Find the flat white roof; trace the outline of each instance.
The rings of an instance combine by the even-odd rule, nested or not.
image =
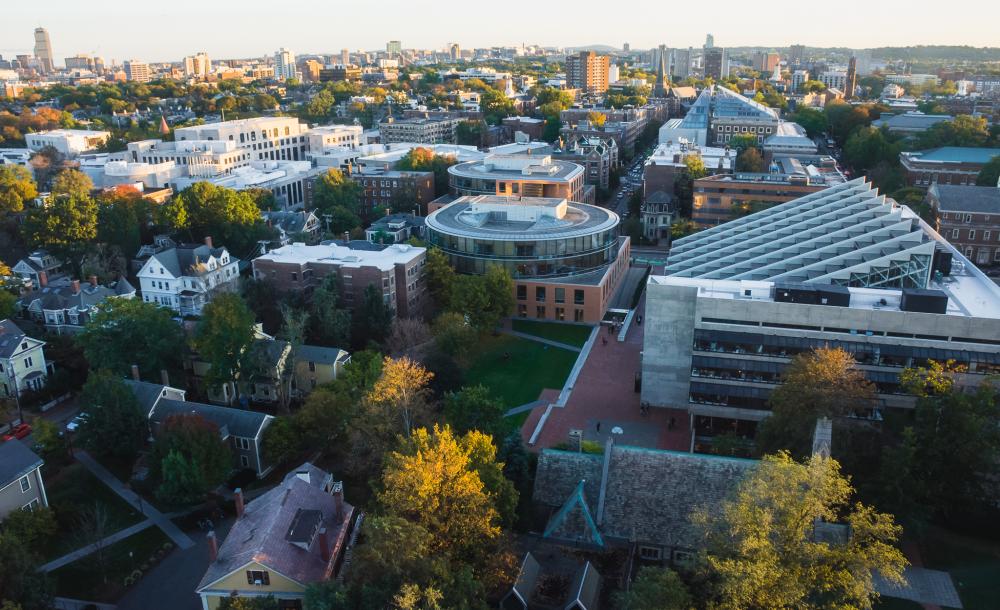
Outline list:
[[[404,264],[426,253],[425,248],[403,244],[393,244],[382,250],[356,250],[340,245],[307,245],[303,243],[294,243],[273,250],[253,260],[265,260],[277,262],[302,264],[312,262],[329,262],[352,268],[369,267],[376,267],[383,271],[390,271],[398,264]]]

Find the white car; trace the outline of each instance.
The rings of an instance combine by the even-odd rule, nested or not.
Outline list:
[[[66,426],[66,430],[70,432],[74,432],[85,422],[87,418],[85,414],[81,413],[73,418]]]

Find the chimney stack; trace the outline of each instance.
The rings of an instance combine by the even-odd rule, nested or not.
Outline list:
[[[75,295],[80,293],[80,280],[76,279],[72,281],[72,286],[73,294]]]
[[[39,271],[38,274],[39,283],[39,287],[42,288],[47,287],[48,281],[47,273],[44,271]]]
[[[213,240],[211,236],[205,236],[204,240],[204,244],[210,248],[214,248],[213,244]]]
[[[218,544],[216,535],[213,529],[213,531],[208,532],[207,536],[208,544],[209,557],[210,563],[216,562],[218,555]]]
[[[331,557],[331,552],[328,533],[326,527],[321,527],[319,531],[319,539],[318,541],[320,548],[321,557],[324,562],[329,562]]]
[[[346,230],[343,234],[345,245],[350,241],[350,232]]]
[[[131,375],[133,380],[136,381],[140,381],[140,374],[138,365],[134,364],[131,367]]]
[[[161,384],[165,386],[169,386],[170,384],[169,375],[167,369],[161,369],[160,373],[161,377]]]
[[[237,520],[243,516],[245,509],[244,498],[242,488],[237,488],[234,493],[234,497],[236,510]]]
[[[343,482],[334,482],[331,492],[333,496],[335,505],[335,517],[340,520],[343,516],[343,505],[344,501],[343,494]]]
[[[91,286],[96,288],[98,285],[98,279],[96,275],[90,275],[89,278],[89,282]]]

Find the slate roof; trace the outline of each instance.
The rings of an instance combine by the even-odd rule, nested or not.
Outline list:
[[[13,322],[8,319],[0,321],[0,357],[8,358],[17,350],[19,345],[26,337],[25,333]]]
[[[175,277],[190,276],[198,276],[208,273],[207,269],[200,272],[196,270],[196,264],[206,261],[211,257],[220,258],[226,250],[225,248],[212,248],[204,244],[197,245],[191,244],[185,244],[155,254],[150,258],[154,258]]]
[[[106,286],[102,285],[94,286],[88,283],[82,283],[79,291],[75,291],[70,281],[61,282],[57,285],[50,284],[44,287],[39,287],[26,294],[19,299],[20,304],[31,307],[37,304],[41,310],[68,310],[72,309],[85,310],[103,302],[109,297],[135,295],[136,290],[128,281],[123,278]]]
[[[337,557],[343,544],[354,508],[345,502],[341,516],[337,518],[335,500],[331,493],[333,482],[332,475],[307,463],[286,475],[282,483],[247,504],[243,517],[237,520],[219,549],[217,560],[211,563],[197,590],[210,589],[212,584],[251,562],[257,562],[291,579],[304,584],[321,581],[329,576],[327,562],[322,561],[318,535],[312,539],[308,550],[289,538],[290,533],[301,538],[297,527],[304,519],[313,520],[321,516],[319,523],[313,521],[306,525],[325,527],[332,557]]]
[[[604,456],[546,449],[540,454],[534,492],[535,502],[554,507],[561,505],[582,479],[586,479],[584,495],[604,537],[621,540],[635,539],[648,544],[695,549],[698,544],[697,535],[690,523],[689,516],[695,508],[716,505],[731,493],[746,473],[757,465],[757,461],[623,446],[615,446],[610,451],[606,483],[601,484]],[[600,510],[602,487],[604,492],[603,511]]]
[[[10,483],[19,479],[43,464],[43,460],[23,443],[16,439],[0,443],[0,488],[4,487]]]
[[[157,400],[164,395],[167,387],[166,385],[127,379],[125,383],[132,391],[136,398],[143,413],[148,414],[155,404]]]
[[[348,359],[350,355],[347,351],[337,348],[307,345],[302,345],[297,348],[295,358],[299,361],[304,361],[313,362],[321,364],[334,364],[339,361]]]
[[[247,410],[187,401],[181,401],[164,398],[158,402],[149,419],[152,424],[161,425],[170,415],[187,414],[197,414],[212,422],[218,426],[223,437],[232,436],[247,438],[255,438],[271,416],[266,414]]]
[[[263,212],[262,215],[265,220],[289,234],[303,231],[308,219],[315,218],[314,212],[298,211],[273,211]]]
[[[945,211],[976,213],[1000,213],[1000,187],[990,186],[969,186],[933,184],[930,189],[935,192],[939,209]]]

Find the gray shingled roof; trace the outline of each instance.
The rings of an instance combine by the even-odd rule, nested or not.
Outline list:
[[[224,436],[229,435],[246,438],[254,438],[261,430],[269,417],[267,414],[246,410],[186,401],[181,401],[163,398],[158,402],[150,418],[150,422],[155,425],[161,425],[170,415],[191,414],[197,414],[216,424]]]
[[[226,249],[222,248],[212,248],[203,244],[199,245],[185,244],[155,254],[150,258],[154,258],[175,277],[203,275],[207,270],[200,272],[194,268],[197,262],[203,262],[212,256],[219,258]]]
[[[323,364],[333,364],[341,360],[348,358],[350,354],[344,349],[327,347],[307,345],[302,345],[297,348],[295,359],[301,361],[308,361]]]
[[[0,321],[0,357],[8,358],[17,350],[19,345],[26,337],[25,333],[13,322],[8,319]]]
[[[0,443],[0,489],[27,474],[43,464],[43,460],[30,449],[18,440],[13,440]]]
[[[163,395],[166,387],[162,384],[158,384],[128,379],[124,381],[132,391],[138,402],[143,414],[148,414],[156,403],[157,399]]]
[[[635,539],[646,543],[685,548],[696,548],[698,541],[689,519],[691,512],[698,507],[716,505],[735,489],[737,484],[749,470],[756,466],[757,461],[623,446],[614,446],[611,451],[606,483],[602,486],[603,456],[545,449],[539,457],[534,493],[535,501],[554,508],[562,505],[581,479],[586,479],[585,498],[603,536],[621,540]],[[603,517],[599,506],[603,486],[604,490],[604,504]]]
[[[341,516],[337,518],[335,500],[331,493],[332,475],[307,463],[287,474],[281,484],[248,503],[243,516],[237,520],[219,549],[217,560],[211,563],[197,590],[210,589],[212,584],[251,562],[257,562],[295,581],[306,584],[323,580],[327,575],[327,562],[322,561],[318,536],[307,542],[309,550],[302,548],[303,541],[289,540],[289,534],[304,515],[315,518],[318,512],[321,519],[317,525],[326,528],[332,557],[336,557],[344,541],[354,508],[345,502]]]
[[[935,184],[930,188],[936,192],[940,210],[945,211],[976,213],[1000,213],[1000,188],[993,186],[968,186]]]

